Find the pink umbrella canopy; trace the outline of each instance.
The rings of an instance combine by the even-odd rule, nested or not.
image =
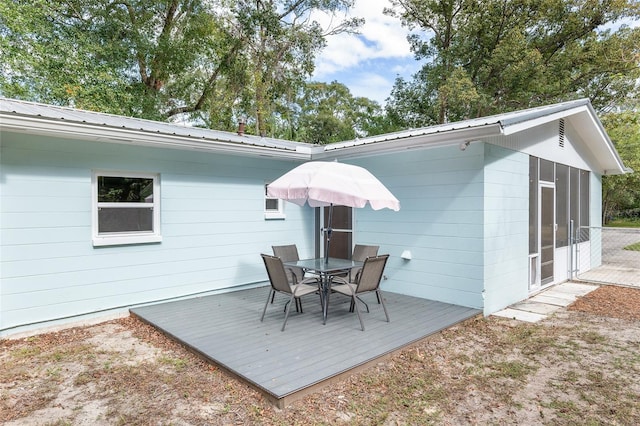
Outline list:
[[[286,200],[302,206],[306,203],[312,207],[320,207],[338,205],[359,208],[365,207],[368,202],[373,210],[388,208],[397,211],[401,208],[398,200],[376,177],[367,170],[358,166],[335,162],[314,161],[305,163],[288,172],[267,186],[267,196]]]
[[[401,208],[398,200],[376,177],[367,170],[358,166],[334,162],[325,162],[317,161],[305,163],[288,172],[267,186],[267,196],[289,201],[302,206],[306,203],[312,207],[330,207],[326,241],[325,248],[325,262],[328,262],[328,254],[332,230],[331,226],[333,205],[338,205],[359,208],[365,207],[367,203],[375,210],[387,208],[397,211]]]

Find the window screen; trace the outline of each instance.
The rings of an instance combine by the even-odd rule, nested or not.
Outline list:
[[[556,222],[557,226],[556,235],[556,247],[566,247],[569,243],[569,219],[568,214],[569,202],[568,198],[569,188],[569,167],[565,165],[556,164]]]

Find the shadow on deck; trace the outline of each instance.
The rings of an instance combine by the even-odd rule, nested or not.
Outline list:
[[[349,299],[340,295],[332,296],[327,324],[323,326],[320,301],[311,295],[303,298],[304,313],[291,312],[285,331],[280,331],[284,317],[283,309],[286,297],[277,295],[274,304],[268,307],[264,322],[260,322],[260,316],[269,291],[268,287],[257,288],[134,308],[131,313],[263,392],[267,398],[279,407],[283,407],[340,377],[354,372],[381,358],[451,326],[481,313],[479,310],[392,293],[384,292],[391,323],[386,322],[382,306],[377,303],[374,295],[365,295],[364,299],[370,306],[371,313],[362,312],[366,330],[362,332],[356,314],[348,312]]]

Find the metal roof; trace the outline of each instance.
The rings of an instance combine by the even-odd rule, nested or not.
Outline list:
[[[391,133],[337,143],[329,145],[329,149],[338,149],[352,146],[363,145],[385,141],[405,139],[447,133],[457,132],[491,126],[496,130],[496,134],[506,134],[506,129],[513,126],[567,111],[573,109],[589,105],[588,99],[580,99],[582,100],[573,101],[512,112],[449,123]]]
[[[20,132],[63,135],[67,137],[125,144],[132,144],[188,150],[214,151],[245,155],[268,156],[299,161],[359,157],[400,151],[408,149],[423,149],[469,143],[496,136],[513,134],[561,118],[572,120],[587,145],[601,164],[604,173],[613,174],[629,172],[625,167],[588,99],[583,99],[485,117],[380,135],[325,145],[318,145],[207,129],[184,125],[133,118],[10,99],[0,98],[0,124],[3,128]]]
[[[29,131],[40,133],[50,130],[59,133],[65,133],[65,128],[69,131],[67,136],[87,138],[91,135],[93,139],[112,142],[150,144],[162,145],[160,138],[164,137],[174,141],[163,145],[176,148],[180,147],[205,150],[219,148],[224,143],[230,151],[235,147],[241,150],[267,148],[272,151],[281,151],[306,155],[315,145],[271,138],[206,129],[192,126],[108,114],[4,98],[0,98],[0,123],[4,127],[24,132]]]
[[[621,174],[633,171],[625,167],[614,146],[588,99],[581,99],[572,101],[461,121],[391,133],[326,145],[322,157],[327,158],[345,158],[399,151],[409,149],[421,149],[466,144],[497,136],[504,136],[513,134],[563,118],[573,123],[585,144],[597,160],[603,174]]]

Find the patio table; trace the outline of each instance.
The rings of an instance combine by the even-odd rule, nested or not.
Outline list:
[[[301,268],[306,271],[318,274],[321,280],[321,301],[323,309],[323,324],[326,324],[331,283],[331,276],[349,271],[353,268],[363,266],[363,262],[345,259],[335,258],[328,258],[328,263],[324,257],[323,258],[301,259],[303,260],[284,262],[284,267],[296,267]]]

